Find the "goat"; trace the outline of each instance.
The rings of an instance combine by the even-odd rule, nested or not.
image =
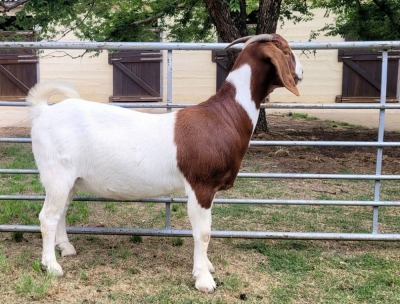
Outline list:
[[[211,232],[211,208],[216,191],[228,189],[232,187],[256,124],[261,101],[277,87],[285,87],[294,94],[299,95],[296,85],[302,78],[302,67],[286,41],[278,34],[266,34],[237,40],[229,45],[247,41],[226,80],[218,92],[203,103],[174,112],[162,114],[148,114],[80,99],[74,90],[61,83],[40,83],[30,90],[27,100],[31,106],[32,127],[31,131],[32,147],[41,180],[46,192],[44,204],[39,216],[43,241],[42,264],[47,271],[62,276],[63,270],[56,260],[55,245],[59,248],[63,257],[77,254],[67,237],[65,217],[68,205],[78,191],[88,192],[102,197],[119,200],[133,200],[169,194],[184,190],[188,197],[187,207],[194,240],[193,273],[196,288],[202,292],[211,293],[217,287],[211,274],[215,270],[207,255]],[[52,106],[47,105],[50,96],[55,93],[62,93],[67,99]]]

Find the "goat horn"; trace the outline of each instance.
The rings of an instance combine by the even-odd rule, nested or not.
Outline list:
[[[246,42],[243,46],[242,49],[243,49],[250,44],[254,42],[261,41],[272,41],[274,37],[272,34],[259,34],[261,35],[254,36],[248,40]]]
[[[225,50],[232,46],[236,44],[245,42],[252,38],[253,37],[255,36],[252,35],[250,36],[242,37],[237,39],[232,42],[227,46],[223,49]]]
[[[254,36],[254,35],[243,37],[237,39],[232,42],[226,47],[223,49],[225,50],[232,46],[233,45],[244,42],[244,44],[242,48],[243,49],[250,44],[254,42],[261,41],[272,41],[274,37],[273,36],[272,34],[261,34]]]

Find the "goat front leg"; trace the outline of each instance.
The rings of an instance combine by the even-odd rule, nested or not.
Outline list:
[[[42,265],[47,272],[57,276],[63,276],[63,271],[61,267],[57,262],[55,252],[55,245],[57,230],[61,218],[63,214],[68,197],[69,190],[65,192],[58,189],[55,191],[46,189],[46,196],[44,205],[39,215],[41,229],[43,242],[42,261]]]
[[[70,256],[74,256],[77,254],[75,249],[74,247],[69,241],[66,231],[66,217],[67,209],[69,204],[72,200],[75,194],[75,191],[71,191],[68,197],[67,203],[66,203],[62,214],[58,224],[56,235],[56,245],[59,249],[61,252],[61,256],[63,257]]]
[[[194,242],[194,256],[193,275],[196,280],[195,287],[200,291],[206,293],[212,293],[216,287],[215,282],[210,272],[214,272],[214,268],[208,258],[207,253],[208,246],[211,234],[211,208],[203,208],[199,203],[194,192],[191,190],[188,194],[188,213],[192,227]]]

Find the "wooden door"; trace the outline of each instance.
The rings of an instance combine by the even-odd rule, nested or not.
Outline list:
[[[227,70],[228,63],[228,59],[227,52],[225,51],[212,51],[212,62],[215,62],[217,66],[216,73],[217,73],[216,78],[216,91],[218,91],[222,84],[225,80],[229,73],[228,68]]]
[[[117,102],[135,102],[160,101],[162,100],[161,91],[162,84],[161,79],[162,55],[160,51],[121,51],[123,52],[114,53],[109,55],[109,63],[113,65],[113,94],[110,98],[110,101]]]
[[[381,52],[361,50],[339,50],[339,61],[343,63],[342,94],[341,96],[337,96],[336,102],[379,102],[381,87],[381,80],[382,56]],[[390,52],[389,54],[387,84],[387,92],[386,96],[388,102],[398,102],[398,77],[400,52]]]
[[[38,57],[35,50],[21,49],[22,50],[14,49],[2,49],[0,52],[0,99],[3,100],[16,101],[25,99],[28,93],[29,89],[37,83],[38,79],[37,67],[38,65]],[[26,35],[24,40],[28,41],[32,41],[34,37],[32,33]],[[15,35],[15,32],[1,32],[0,35],[5,36],[10,36]]]

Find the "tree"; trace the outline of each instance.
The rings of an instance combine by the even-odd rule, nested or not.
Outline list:
[[[326,35],[339,35],[343,37],[348,37],[359,40],[400,40],[400,6],[398,0],[313,0],[312,7],[322,8],[326,9],[326,15],[333,13],[336,17],[334,22],[319,30],[319,33],[324,31]]]

